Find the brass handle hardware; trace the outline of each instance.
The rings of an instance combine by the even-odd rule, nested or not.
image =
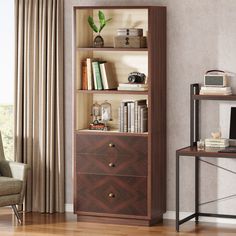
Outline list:
[[[115,167],[115,164],[113,163],[109,163],[109,167]]]
[[[109,198],[114,198],[115,196],[115,194],[113,193],[109,193],[108,197],[109,195]]]
[[[109,147],[114,147],[116,146],[112,143],[109,143]]]

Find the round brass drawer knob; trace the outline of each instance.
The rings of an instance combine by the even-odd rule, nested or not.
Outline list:
[[[115,164],[113,163],[109,163],[109,167],[115,167]]]
[[[116,146],[112,143],[109,143],[109,147],[114,147]]]
[[[115,198],[115,194],[113,193],[109,193],[108,197],[109,195],[109,198]]]

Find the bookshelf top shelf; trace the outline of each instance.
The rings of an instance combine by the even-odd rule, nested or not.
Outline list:
[[[136,10],[134,9],[148,9],[157,7],[160,8],[167,8],[163,6],[90,6],[86,5],[88,6],[74,6],[75,9],[82,9],[80,10],[86,9],[84,10],[91,9],[110,9],[119,10],[132,9]]]
[[[129,94],[144,95],[148,95],[148,91],[135,91],[123,90],[125,91],[121,90],[77,90],[78,93],[93,94]]]
[[[122,48],[106,47],[101,48],[87,47],[77,47],[77,50],[80,51],[110,51],[114,52],[125,51],[131,51],[136,52],[134,51],[141,52],[147,52],[148,50],[148,48]]]
[[[193,99],[196,100],[220,100],[231,101],[229,100],[233,101],[236,101],[236,94],[232,94],[234,95],[193,95]]]

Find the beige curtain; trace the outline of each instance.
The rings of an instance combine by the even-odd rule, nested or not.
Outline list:
[[[15,27],[16,32],[15,41],[15,144],[15,152],[16,160],[22,162],[30,164],[31,170],[27,186],[25,211],[36,211],[44,213],[64,212],[64,122],[63,99],[63,4],[63,0],[15,0]]]

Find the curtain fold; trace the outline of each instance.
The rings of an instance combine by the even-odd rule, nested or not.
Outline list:
[[[63,103],[64,99],[63,90],[64,85],[63,56],[64,45],[63,38],[63,0],[15,0],[15,83],[15,153],[16,161],[18,161],[30,164],[31,170],[27,185],[25,211],[36,211],[44,213],[63,212],[64,208],[65,183],[64,176],[64,113]]]

